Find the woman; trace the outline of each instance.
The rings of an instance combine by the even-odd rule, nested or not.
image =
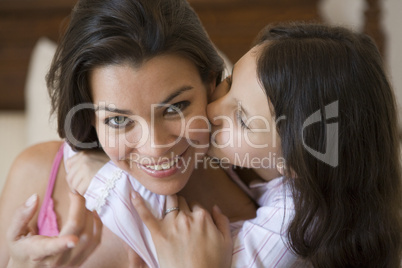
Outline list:
[[[186,193],[189,200],[196,200],[209,210],[216,202],[230,219],[242,219],[254,217],[255,205],[222,170],[197,169],[200,156],[206,152],[209,138],[206,120],[189,120],[193,118],[205,116],[207,98],[219,80],[223,67],[222,60],[218,55],[203,29],[195,13],[185,1],[145,1],[125,0],[106,1],[84,0],[77,3],[73,11],[70,24],[57,50],[48,78],[48,84],[54,109],[57,113],[59,134],[69,142],[63,146],[58,142],[41,144],[28,149],[19,156],[12,168],[1,198],[1,216],[3,220],[0,225],[1,239],[0,249],[2,265],[25,267],[46,265],[57,266],[75,266],[84,263],[82,267],[123,267],[133,263],[136,267],[145,264],[131,249],[126,249],[124,242],[107,228],[101,229],[98,217],[83,208],[83,197],[69,194],[63,157],[71,149],[80,150],[101,146],[122,170],[133,173],[151,190],[159,194]],[[141,141],[142,128],[147,125],[133,124],[140,116],[150,122],[152,117],[156,122],[152,142],[163,146],[151,146],[151,139],[136,148],[135,143]],[[21,224],[11,226],[6,240],[6,233],[15,210],[26,199],[26,205],[20,209],[14,222]],[[230,249],[230,240],[223,236],[217,248]],[[181,119],[178,115],[178,110],[182,110],[185,116],[185,128],[181,128]],[[154,102],[161,104],[152,111],[148,109]],[[156,262],[151,259],[146,261],[147,266],[154,266]],[[46,180],[52,168],[50,184]],[[131,169],[133,163],[142,165]],[[179,166],[177,158],[186,166]],[[40,214],[36,214],[38,207],[42,207]],[[161,165],[166,171],[156,170]],[[53,235],[48,238],[37,234]],[[222,254],[216,249],[217,258]],[[5,249],[7,240],[10,250]],[[37,247],[38,242],[46,247]],[[101,237],[102,241],[94,252]]]

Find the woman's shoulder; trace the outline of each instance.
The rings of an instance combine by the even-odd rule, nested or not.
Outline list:
[[[9,172],[5,188],[7,189],[7,186],[16,185],[21,189],[22,188],[32,187],[37,188],[46,184],[55,155],[63,142],[61,141],[52,141],[34,145],[21,152],[12,165]]]
[[[24,150],[15,160],[10,170],[5,184],[0,197],[0,217],[2,220],[0,223],[0,240],[4,236],[5,232],[9,225],[13,214],[17,208],[23,204],[28,197],[35,193],[42,199],[46,190],[49,179],[50,172],[54,157],[62,144],[61,140],[54,142],[48,142],[34,145]]]
[[[55,155],[64,141],[50,141],[47,142],[36,144],[29,147],[20,153],[14,162],[13,167],[16,165],[18,166],[21,165],[25,166],[25,168],[39,168],[49,163],[52,163]]]

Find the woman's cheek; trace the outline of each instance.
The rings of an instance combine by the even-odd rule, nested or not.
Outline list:
[[[119,135],[115,135],[117,134],[115,130],[111,130],[106,126],[102,124],[98,124],[96,128],[99,142],[105,152],[109,157],[112,161],[116,161],[122,158],[121,152],[125,151],[124,150],[124,143],[120,142],[119,139]]]
[[[194,143],[208,147],[210,136],[210,125],[204,110],[200,111],[198,111],[194,113],[186,118],[185,129],[185,134],[184,134],[186,138]]]

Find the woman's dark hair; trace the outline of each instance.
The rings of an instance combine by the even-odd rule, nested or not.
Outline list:
[[[288,172],[286,181],[291,187],[294,200],[295,214],[288,228],[289,243],[293,251],[317,267],[401,267],[401,168],[395,98],[386,76],[380,54],[374,43],[367,35],[353,32],[341,27],[333,27],[317,24],[294,23],[268,26],[259,34],[256,44],[261,46],[257,60],[258,76],[277,117],[285,116],[276,123]]]
[[[197,15],[185,0],[82,0],[77,3],[72,13],[70,23],[57,50],[47,77],[47,83],[52,103],[52,111],[57,113],[59,135],[67,140],[73,149],[77,150],[95,146],[99,144],[95,129],[92,125],[94,118],[94,111],[90,108],[92,103],[88,79],[90,73],[94,68],[106,65],[128,63],[139,68],[145,61],[162,54],[175,54],[191,60],[197,68],[204,83],[210,83],[215,79],[219,82],[223,67],[223,61],[219,56],[201,24]]]

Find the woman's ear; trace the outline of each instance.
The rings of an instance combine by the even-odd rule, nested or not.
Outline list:
[[[285,175],[285,164],[283,162],[279,162],[278,164],[277,162],[276,168],[279,173],[283,176]]]
[[[285,163],[284,161],[280,161],[282,162],[278,162],[276,166],[277,171],[283,176],[286,176],[290,178],[297,178],[297,174],[296,173],[292,168],[288,168]]]
[[[207,85],[207,96],[208,102],[209,104],[212,100],[213,102],[212,97],[217,87],[217,84],[220,84],[217,81],[217,77],[215,75],[211,74],[211,83],[210,81]]]

